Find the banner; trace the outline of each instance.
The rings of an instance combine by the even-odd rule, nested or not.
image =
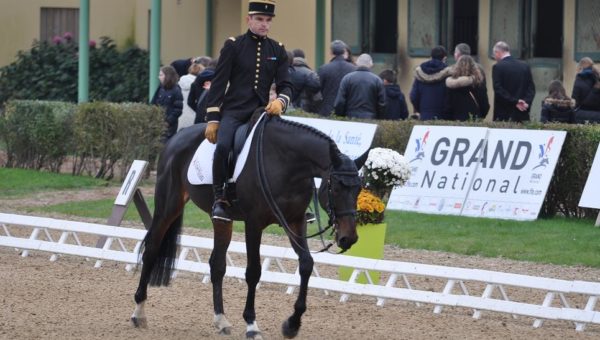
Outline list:
[[[588,208],[600,209],[600,195],[595,191],[600,189],[600,145],[599,143],[592,165],[591,169],[588,175],[580,201],[578,205],[581,207]]]
[[[301,123],[312,127],[326,134],[334,140],[341,152],[353,159],[357,158],[367,151],[371,145],[373,139],[377,128],[376,124],[343,121],[323,119],[298,117],[294,116],[289,116],[281,115],[282,118]]]
[[[412,163],[412,177],[404,187],[393,189],[387,208],[394,210],[404,210],[430,213],[524,220],[532,220],[536,219],[542,204],[564,141],[565,131],[502,129],[493,129],[473,127],[425,126],[414,126],[404,157]]]

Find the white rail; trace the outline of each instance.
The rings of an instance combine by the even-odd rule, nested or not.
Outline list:
[[[315,277],[311,278],[309,285],[314,288],[341,293],[341,301],[346,301],[352,294],[375,297],[379,306],[383,306],[387,299],[393,299],[433,304],[433,313],[441,313],[443,306],[463,307],[473,309],[473,318],[480,318],[482,310],[534,317],[533,327],[540,327],[544,320],[565,320],[574,322],[576,330],[583,331],[587,324],[600,324],[600,312],[595,310],[600,294],[600,282],[572,281],[491,271],[362,258],[324,253],[313,254],[315,265]],[[0,237],[0,246],[23,249],[22,256],[27,256],[27,251],[39,251],[52,253],[50,260],[55,261],[58,254],[81,256],[98,260],[95,265],[100,267],[102,259],[127,263],[127,270],[137,263],[139,246],[145,235],[145,230],[30,216],[16,215],[0,213],[0,224],[5,235]],[[297,261],[297,256],[291,248],[262,245],[263,269],[261,281],[286,285],[290,294],[299,283],[297,263],[295,273],[287,273],[281,261]],[[208,263],[202,261],[199,250],[212,250],[213,239],[182,235],[180,239],[181,250],[176,265],[176,270],[208,275],[210,271]],[[518,287],[542,292],[546,296],[539,304],[509,300],[505,287]],[[354,268],[349,281],[320,277],[318,267],[323,265]],[[441,293],[416,289],[408,277],[437,278],[446,282]],[[371,271],[381,272],[387,279],[383,285],[359,284],[355,282],[359,275]],[[82,245],[78,234],[88,234],[108,237],[103,248]],[[226,276],[244,279],[245,268],[235,266],[229,255]],[[582,309],[570,307],[567,294],[575,295],[586,300],[586,306]],[[483,284],[485,288],[480,296],[469,294],[466,282]],[[245,254],[245,245],[241,242],[231,242],[228,254]],[[27,239],[13,236],[10,230],[24,227],[32,229]],[[133,240],[135,244],[131,251],[127,250],[123,240]],[[49,231],[62,233],[59,240],[54,241]],[[114,240],[118,242],[119,250],[111,249]],[[499,291],[500,298],[494,298],[494,291]],[[453,293],[455,287],[460,287],[458,294]],[[555,300],[562,306],[553,307]],[[276,266],[275,271],[271,270],[273,261]],[[401,282],[406,288],[396,287]],[[68,243],[70,235],[73,239],[72,243]],[[188,259],[190,254],[194,255],[192,260]]]

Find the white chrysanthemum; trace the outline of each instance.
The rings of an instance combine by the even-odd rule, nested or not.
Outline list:
[[[394,150],[383,148],[375,148],[369,151],[367,160],[365,164],[365,172],[366,182],[368,186],[376,188],[382,188],[400,186],[404,185],[410,177],[411,173],[409,162],[404,157]]]

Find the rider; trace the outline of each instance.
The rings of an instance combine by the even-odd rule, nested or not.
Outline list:
[[[275,0],[264,0],[262,1],[249,1],[249,11],[246,19],[248,30],[245,34],[227,39],[221,51],[215,74],[208,97],[205,137],[212,143],[216,143],[213,165],[213,187],[215,199],[211,215],[213,219],[229,222],[231,218],[227,210],[230,205],[226,197],[226,181],[229,175],[228,156],[233,147],[235,130],[250,119],[253,112],[259,107],[266,105],[265,111],[270,115],[281,115],[287,108],[292,92],[289,79],[287,55],[283,44],[267,37],[274,16]],[[272,83],[276,84],[277,98],[269,103],[269,91]]]

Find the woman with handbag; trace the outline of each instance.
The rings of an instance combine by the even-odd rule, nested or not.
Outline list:
[[[479,68],[471,56],[467,55],[462,55],[452,69],[452,75],[445,80],[447,89],[447,93],[445,101],[443,119],[464,121],[485,118],[490,108],[489,101],[485,90],[484,77]]]

